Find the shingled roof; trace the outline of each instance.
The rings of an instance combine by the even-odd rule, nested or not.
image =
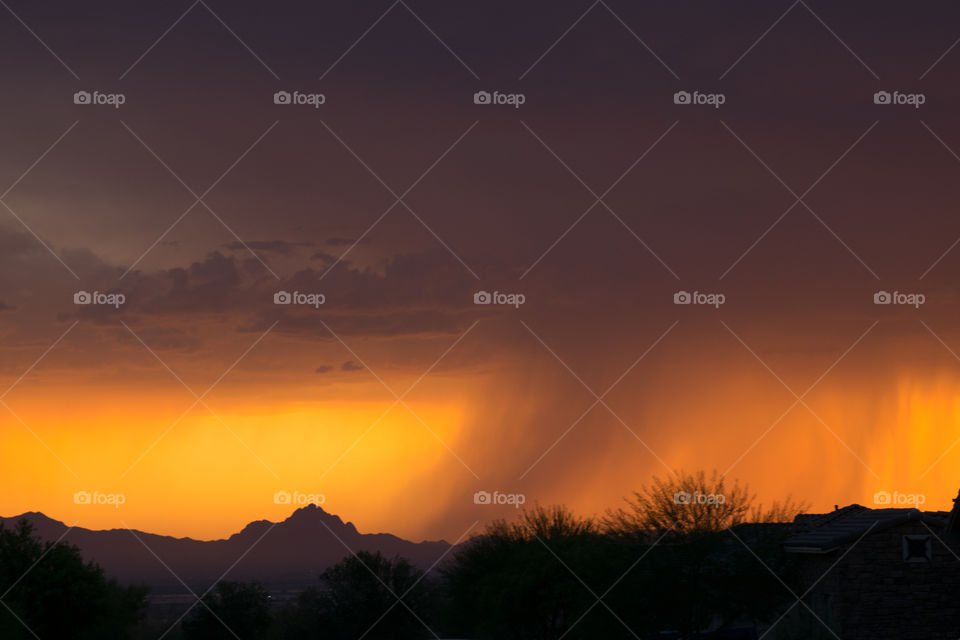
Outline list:
[[[856,540],[868,532],[872,533],[913,520],[926,522],[934,531],[942,531],[946,524],[949,512],[925,512],[914,509],[900,508],[872,509],[855,504],[824,514],[803,514],[797,517],[794,523],[799,532],[783,542],[784,548],[787,552],[820,554],[830,552]]]

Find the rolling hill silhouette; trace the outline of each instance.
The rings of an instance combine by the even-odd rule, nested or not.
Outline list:
[[[297,510],[284,521],[276,523],[265,520],[251,522],[240,531],[223,540],[205,541],[164,536],[126,529],[96,530],[68,526],[41,513],[31,512],[0,520],[7,527],[13,527],[21,518],[33,523],[35,534],[46,540],[63,540],[79,547],[84,558],[99,563],[108,575],[124,583],[144,583],[158,590],[182,587],[181,580],[194,589],[202,589],[222,577],[232,580],[259,581],[265,585],[293,587],[315,583],[319,573],[355,551],[378,551],[389,558],[398,554],[420,568],[427,569],[451,549],[446,541],[411,542],[389,534],[361,534],[352,523],[347,522],[315,505],[310,505]]]

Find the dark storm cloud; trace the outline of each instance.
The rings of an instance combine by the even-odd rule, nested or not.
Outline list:
[[[272,299],[273,292],[286,289],[322,293],[339,308],[380,310],[396,307],[434,306],[439,307],[462,307],[469,282],[461,272],[449,266],[449,261],[441,250],[430,250],[416,254],[395,256],[378,270],[354,268],[349,261],[341,261],[329,272],[310,268],[299,270],[278,282],[262,270],[241,268],[251,260],[239,262],[237,257],[214,252],[186,267],[169,269],[153,274],[140,272],[132,279],[131,298],[137,298],[137,309],[147,313],[160,314],[175,312],[219,312],[260,307],[260,300]]]
[[[203,341],[196,331],[183,329],[152,326],[143,326],[136,329],[136,336],[128,331],[120,331],[116,333],[117,339],[131,345],[140,346],[140,340],[149,345],[152,349],[163,350],[173,350],[192,353],[202,349]]]
[[[0,234],[0,295],[23,316],[57,317],[46,308],[78,289],[125,292],[124,312],[147,322],[188,321],[198,313],[232,330],[262,329],[279,320],[277,332],[315,337],[320,317],[338,333],[387,337],[459,333],[476,318],[504,310],[472,306],[475,290],[521,291],[543,324],[555,325],[574,351],[607,313],[649,328],[676,310],[670,302],[676,289],[724,290],[729,301],[723,312],[766,331],[783,315],[798,322],[830,310],[848,319],[870,315],[873,290],[912,286],[960,234],[950,211],[956,195],[949,187],[960,167],[920,123],[920,118],[949,145],[960,147],[954,76],[960,55],[949,53],[920,83],[917,79],[952,43],[953,5],[933,5],[911,15],[926,30],[924,39],[902,36],[902,9],[891,3],[795,6],[739,63],[738,59],[788,8],[754,1],[736,8],[617,2],[596,6],[548,52],[585,9],[541,2],[458,7],[428,0],[412,8],[479,77],[478,81],[401,5],[392,10],[321,82],[317,80],[390,5],[360,7],[287,5],[266,22],[251,2],[209,4],[263,61],[259,61],[199,5],[137,64],[129,67],[180,14],[159,2],[137,11],[113,1],[55,12],[24,5],[22,15],[90,86],[121,76],[129,99],[121,113],[78,111],[68,100],[78,83],[14,21],[1,27],[9,42],[25,45],[15,95],[0,110],[13,123],[25,112],[59,123],[83,120],[12,192],[9,199],[27,222],[82,277],[77,286],[32,235],[21,229]],[[0,157],[0,184],[10,184],[65,129],[30,122],[9,134],[9,152]],[[960,249],[933,269],[922,285],[945,315]],[[912,88],[930,95],[923,109],[881,109],[871,101],[874,90]],[[119,277],[194,200],[178,179],[200,193],[231,167],[204,200],[224,223],[197,204],[122,282]],[[282,108],[272,103],[273,90],[299,88],[328,94],[323,110]],[[471,99],[477,89],[525,92],[522,109],[478,107]],[[679,89],[725,92],[723,109],[679,107],[672,94]],[[279,290],[323,293],[328,300],[319,311],[271,304]],[[881,122],[788,214],[783,212],[828,168],[877,120]],[[117,322],[110,309],[66,307],[58,317]],[[394,198],[381,179],[399,194],[447,151],[427,176],[384,217]],[[28,296],[55,283],[64,290],[42,302]],[[599,195],[620,176],[624,178],[598,203],[580,179]],[[636,31],[664,62],[649,53],[617,18]],[[339,265],[336,256],[315,247],[351,250]],[[475,120],[480,123],[453,148],[448,148]],[[120,116],[150,150],[117,123]],[[676,121],[680,122],[646,155],[647,149]],[[104,49],[88,48],[95,33]],[[50,91],[23,90],[39,83]]]
[[[39,242],[27,232],[4,225],[0,225],[0,255],[3,259],[8,260],[22,254],[33,252],[40,248]]]
[[[136,271],[121,282],[108,278],[86,278],[84,282],[96,282],[103,293],[121,292],[127,299],[121,309],[101,305],[67,306],[60,310],[60,320],[77,318],[118,325],[122,318],[146,326],[185,322],[201,316],[229,330],[261,331],[279,320],[276,332],[311,337],[318,335],[318,317],[343,334],[391,337],[458,332],[469,324],[473,305],[473,286],[468,278],[449,264],[449,257],[441,250],[428,250],[418,254],[396,256],[377,269],[359,269],[342,260],[330,272],[305,268],[277,282],[258,261],[214,252],[201,261],[152,273]],[[280,291],[324,294],[326,301],[320,308],[275,304],[274,296]],[[196,343],[185,343],[180,335],[157,336],[174,348],[196,348]],[[101,264],[100,270],[110,270]]]
[[[316,260],[332,265],[338,259],[334,256],[325,252],[320,251],[311,255],[311,260]]]
[[[232,163],[274,119],[282,122],[205,198],[251,248],[267,257],[291,258],[308,245],[350,247],[394,199],[319,122],[321,118],[398,193],[425,169],[476,119],[481,122],[405,200],[430,227],[428,232],[399,204],[362,244],[378,262],[415,251],[413,241],[439,246],[431,231],[482,276],[505,265],[522,273],[593,204],[593,197],[517,122],[522,119],[599,194],[675,120],[682,121],[604,200],[631,229],[620,226],[600,204],[560,242],[533,276],[552,277],[551,290],[570,288],[559,272],[569,270],[585,280],[609,280],[610,236],[635,232],[681,277],[717,278],[791,204],[791,196],[718,121],[722,119],[799,193],[827,168],[875,118],[885,120],[867,140],[929,135],[903,112],[878,112],[870,100],[878,81],[801,5],[792,10],[720,83],[717,79],[787,8],[744,3],[733,20],[725,9],[610,2],[610,7],[647,42],[680,78],[679,82],[599,4],[523,78],[517,79],[584,11],[546,2],[453,9],[440,2],[419,3],[414,10],[481,76],[479,82],[399,5],[319,84],[317,79],[390,5],[363,8],[288,6],[272,21],[259,20],[255,5],[242,2],[210,5],[282,80],[278,81],[201,6],[191,12],[123,80],[131,97],[121,116],[198,193]],[[73,208],[86,212],[81,243],[108,263],[130,264],[191,201],[181,186],[112,118],[83,123],[14,191],[31,214],[41,208],[29,197],[57,192],[71,196],[43,230],[54,246],[68,246],[79,226]],[[153,3],[140,14],[119,3],[103,2],[90,15],[69,8],[62,16],[24,7],[24,20],[62,44],[60,53],[82,78],[118,77],[179,14]],[[864,23],[858,6],[811,6],[885,81],[892,71],[916,69],[916,78],[953,42],[941,37],[950,7],[932,7],[924,18],[935,36],[921,42],[899,42],[882,37],[897,24],[895,7],[870,5],[871,24]],[[258,277],[264,271],[199,205],[148,258],[143,272],[172,269],[221,245],[245,261],[236,271]],[[947,80],[955,58],[949,55],[923,83],[932,96],[923,115],[950,142],[952,87]],[[832,196],[830,180],[812,192],[826,201],[814,209],[859,254],[872,239],[861,240],[858,228],[842,229],[854,216]],[[326,91],[330,99],[322,113],[276,109],[271,90],[289,85]],[[15,136],[2,173],[13,180],[60,132],[41,131],[43,135]],[[843,182],[848,171],[897,173],[898,161],[880,149],[853,153],[830,178]],[[471,102],[473,89],[526,91],[528,102],[516,112],[479,108]],[[726,91],[728,100],[720,111],[681,109],[671,102],[675,89]],[[76,83],[41,49],[26,59],[68,96]],[[29,95],[15,109],[69,116],[74,112],[43,94]],[[127,191],[113,217],[99,204],[102,194]],[[825,229],[809,235],[808,253],[834,241]],[[94,54],[80,37],[102,32],[107,50]],[[948,158],[927,150],[910,164],[926,168]],[[206,307],[225,304],[215,289],[231,285],[211,280]],[[653,262],[644,276],[668,284],[672,276]],[[92,153],[85,137],[110,141],[102,153]],[[496,7],[508,12],[514,27],[504,33]],[[143,193],[163,195],[165,205],[139,202]],[[131,227],[112,235],[104,231],[125,218]],[[787,217],[818,222],[800,206]],[[937,238],[947,225],[934,219],[928,234]],[[741,268],[761,272],[757,252]],[[595,218],[613,222],[608,230],[590,229]],[[761,244],[783,242],[782,226]],[[320,251],[312,257],[326,266],[336,258]],[[122,160],[124,185],[112,179]],[[30,38],[11,23],[9,36]],[[874,245],[879,261],[894,255]],[[366,90],[377,71],[376,96]],[[667,37],[680,24],[684,38]],[[283,278],[298,268],[286,263]],[[881,223],[893,217],[879,209]],[[629,247],[645,259],[645,248]]]
[[[242,242],[238,241],[226,244],[224,248],[234,251],[246,251],[251,250],[258,252],[276,253],[285,256],[289,255],[299,248],[313,246],[313,242],[290,242],[282,240],[273,240],[269,241],[258,241]]]
[[[193,262],[189,267],[168,269],[155,274],[138,274],[132,279],[130,291],[131,309],[139,310],[147,314],[200,313],[227,312],[238,307],[242,300],[238,293],[248,281],[248,276],[241,270],[235,257],[229,257],[214,251],[202,261]]]

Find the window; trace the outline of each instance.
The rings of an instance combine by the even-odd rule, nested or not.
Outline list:
[[[921,562],[929,562],[932,557],[932,549],[931,536],[927,535],[905,535],[902,537],[903,561],[914,563]]]

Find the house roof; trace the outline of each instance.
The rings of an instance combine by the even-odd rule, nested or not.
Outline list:
[[[914,509],[898,508],[872,509],[855,504],[824,514],[802,514],[795,519],[794,524],[801,531],[784,541],[784,549],[789,552],[822,554],[827,553],[856,540],[868,533],[874,533],[913,520],[925,522],[935,530],[942,530],[945,525],[949,514],[945,512],[925,512]]]

